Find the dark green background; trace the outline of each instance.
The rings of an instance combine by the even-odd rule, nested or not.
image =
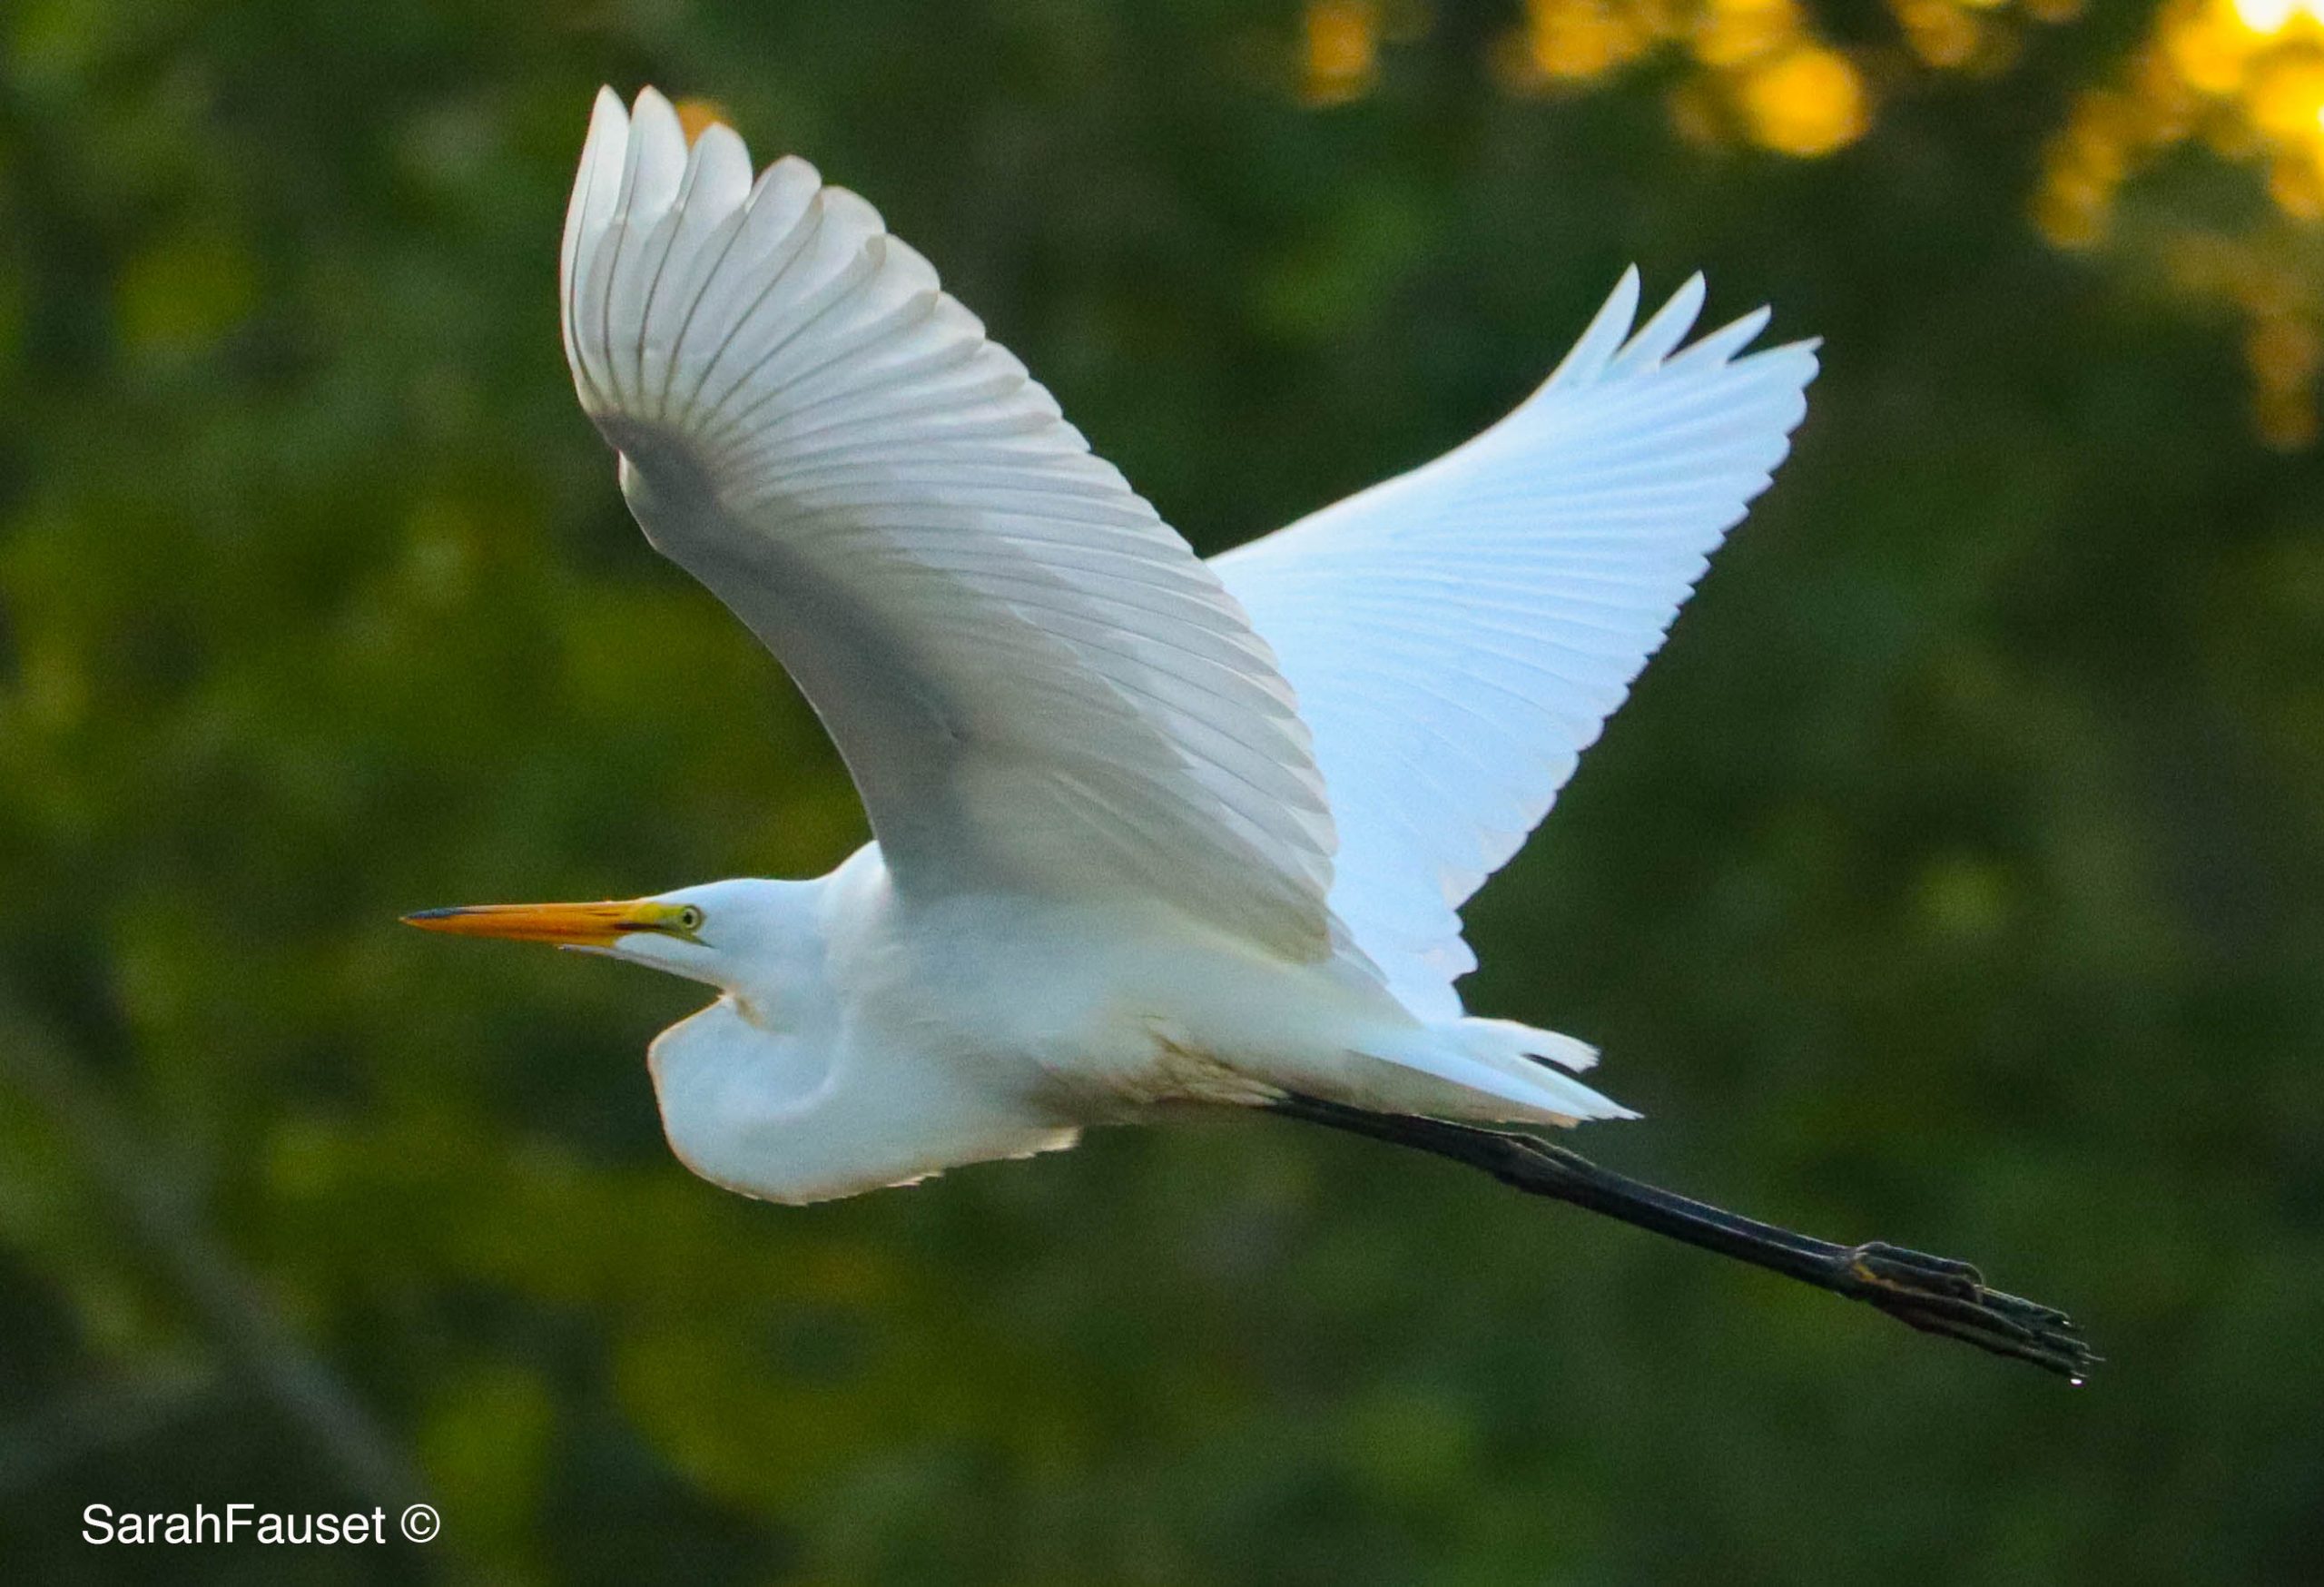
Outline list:
[[[2234,324],[2164,295],[2139,267],[2050,251],[2024,219],[2043,137],[2145,25],[2136,4],[2039,34],[2006,76],[1898,91],[1864,143],[1812,163],[1676,140],[1651,67],[1588,96],[1512,98],[1482,64],[1514,7],[1443,3],[1361,103],[1322,111],[1291,92],[1296,10],[1204,0],[856,4],[15,0],[0,10],[0,1576],[68,1579],[1064,1582],[2314,1582],[2324,1566],[2324,470],[2253,440]],[[467,900],[624,896],[731,873],[818,873],[863,835],[838,763],[771,661],[631,527],[567,383],[554,328],[555,241],[593,89],[646,82],[720,100],[762,158],[795,149],[872,197],[1177,526],[1214,550],[1436,452],[1528,390],[1632,259],[1658,293],[1704,266],[1717,318],[1774,301],[1777,332],[1828,338],[1797,451],[1531,848],[1473,908],[1472,1004],[1600,1041],[1606,1089],[1649,1115],[1584,1142],[1614,1165],[1835,1237],[1883,1236],[1982,1259],[2000,1283],[2072,1307],[2111,1360],[2083,1391],[1427,1160],[1277,1123],[1101,1134],[1076,1152],[802,1212],[751,1205],[686,1176],[662,1145],[641,1052],[699,990],[603,964],[402,932],[399,911]],[[422,1483],[444,1513],[439,1543],[299,1554],[87,1548],[80,1507],[369,1506]],[[1877,34],[1877,10],[1832,5],[1840,37]]]

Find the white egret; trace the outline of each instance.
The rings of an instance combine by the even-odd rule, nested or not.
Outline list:
[[[792,157],[754,174],[742,139],[714,124],[690,143],[670,104],[649,88],[629,108],[601,92],[570,204],[560,271],[564,344],[582,406],[617,454],[620,488],[650,542],[704,582],[780,658],[838,744],[876,838],[821,880],[730,880],[623,902],[428,910],[413,925],[577,947],[708,983],[718,1000],[655,1040],[648,1061],[670,1147],[694,1173],[751,1197],[803,1204],[1071,1145],[1083,1127],[1205,1107],[1268,1109],[1475,1162],[1503,1178],[1868,1301],[1913,1323],[2073,1374],[2087,1357],[2062,1315],[1986,1289],[1971,1267],[1890,1247],[1817,1243],[1615,1176],[1526,1130],[1633,1115],[1579,1079],[1596,1054],[1572,1037],[1465,1012],[1453,983],[1474,964],[1455,911],[1533,829],[1669,626],[1712,550],[1783,458],[1817,363],[1812,342],[1749,352],[1765,310],[1682,346],[1705,297],[1699,276],[1635,330],[1639,278],[1629,272],[1549,381],[1501,422],[1444,457],[1205,564],[862,201]]]

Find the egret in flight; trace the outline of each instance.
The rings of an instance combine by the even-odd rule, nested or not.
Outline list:
[[[1265,1109],[1470,1161],[1503,1179],[1866,1301],[1915,1326],[2077,1375],[2090,1356],[2062,1314],[1987,1288],[1972,1267],[1895,1247],[1819,1242],[1622,1178],[1545,1138],[1548,1129],[1634,1115],[1582,1080],[1597,1054],[1573,1037],[1466,1011],[1454,984],[1474,963],[1456,911],[1533,830],[1654,649],[1716,547],[1784,457],[1817,364],[1812,342],[1752,351],[1766,310],[1687,342],[1705,294],[1699,276],[1640,325],[1637,272],[1627,273],[1557,370],[1508,417],[1444,456],[1206,563],[1196,556],[864,200],[789,157],[755,174],[743,140],[723,124],[689,140],[669,102],[649,88],[629,108],[600,93],[569,206],[559,271],[564,346],[582,407],[616,454],[619,488],[650,543],[704,583],[781,659],[839,746],[876,838],[820,880],[727,880],[625,902],[425,910],[414,926],[580,948],[707,983],[719,996],[653,1042],[648,1063],[669,1145],[695,1174],[747,1196],[802,1204],[918,1180],[956,1166],[1068,1148],[1084,1127],[1228,1108]]]

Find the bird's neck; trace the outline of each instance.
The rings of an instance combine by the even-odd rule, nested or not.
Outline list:
[[[815,1173],[819,1153],[810,1121],[827,1107],[835,1084],[832,1041],[760,1021],[747,998],[732,994],[661,1033],[649,1050],[649,1065],[669,1145],[688,1168],[704,1178],[745,1194],[780,1200],[811,1199],[794,1193],[794,1179]]]

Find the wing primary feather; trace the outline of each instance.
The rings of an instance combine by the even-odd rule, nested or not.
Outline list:
[[[1635,333],[1606,370],[1609,379],[1620,379],[1649,371],[1669,355],[1694,323],[1703,305],[1707,291],[1705,277],[1699,271],[1690,277],[1652,318]]]

